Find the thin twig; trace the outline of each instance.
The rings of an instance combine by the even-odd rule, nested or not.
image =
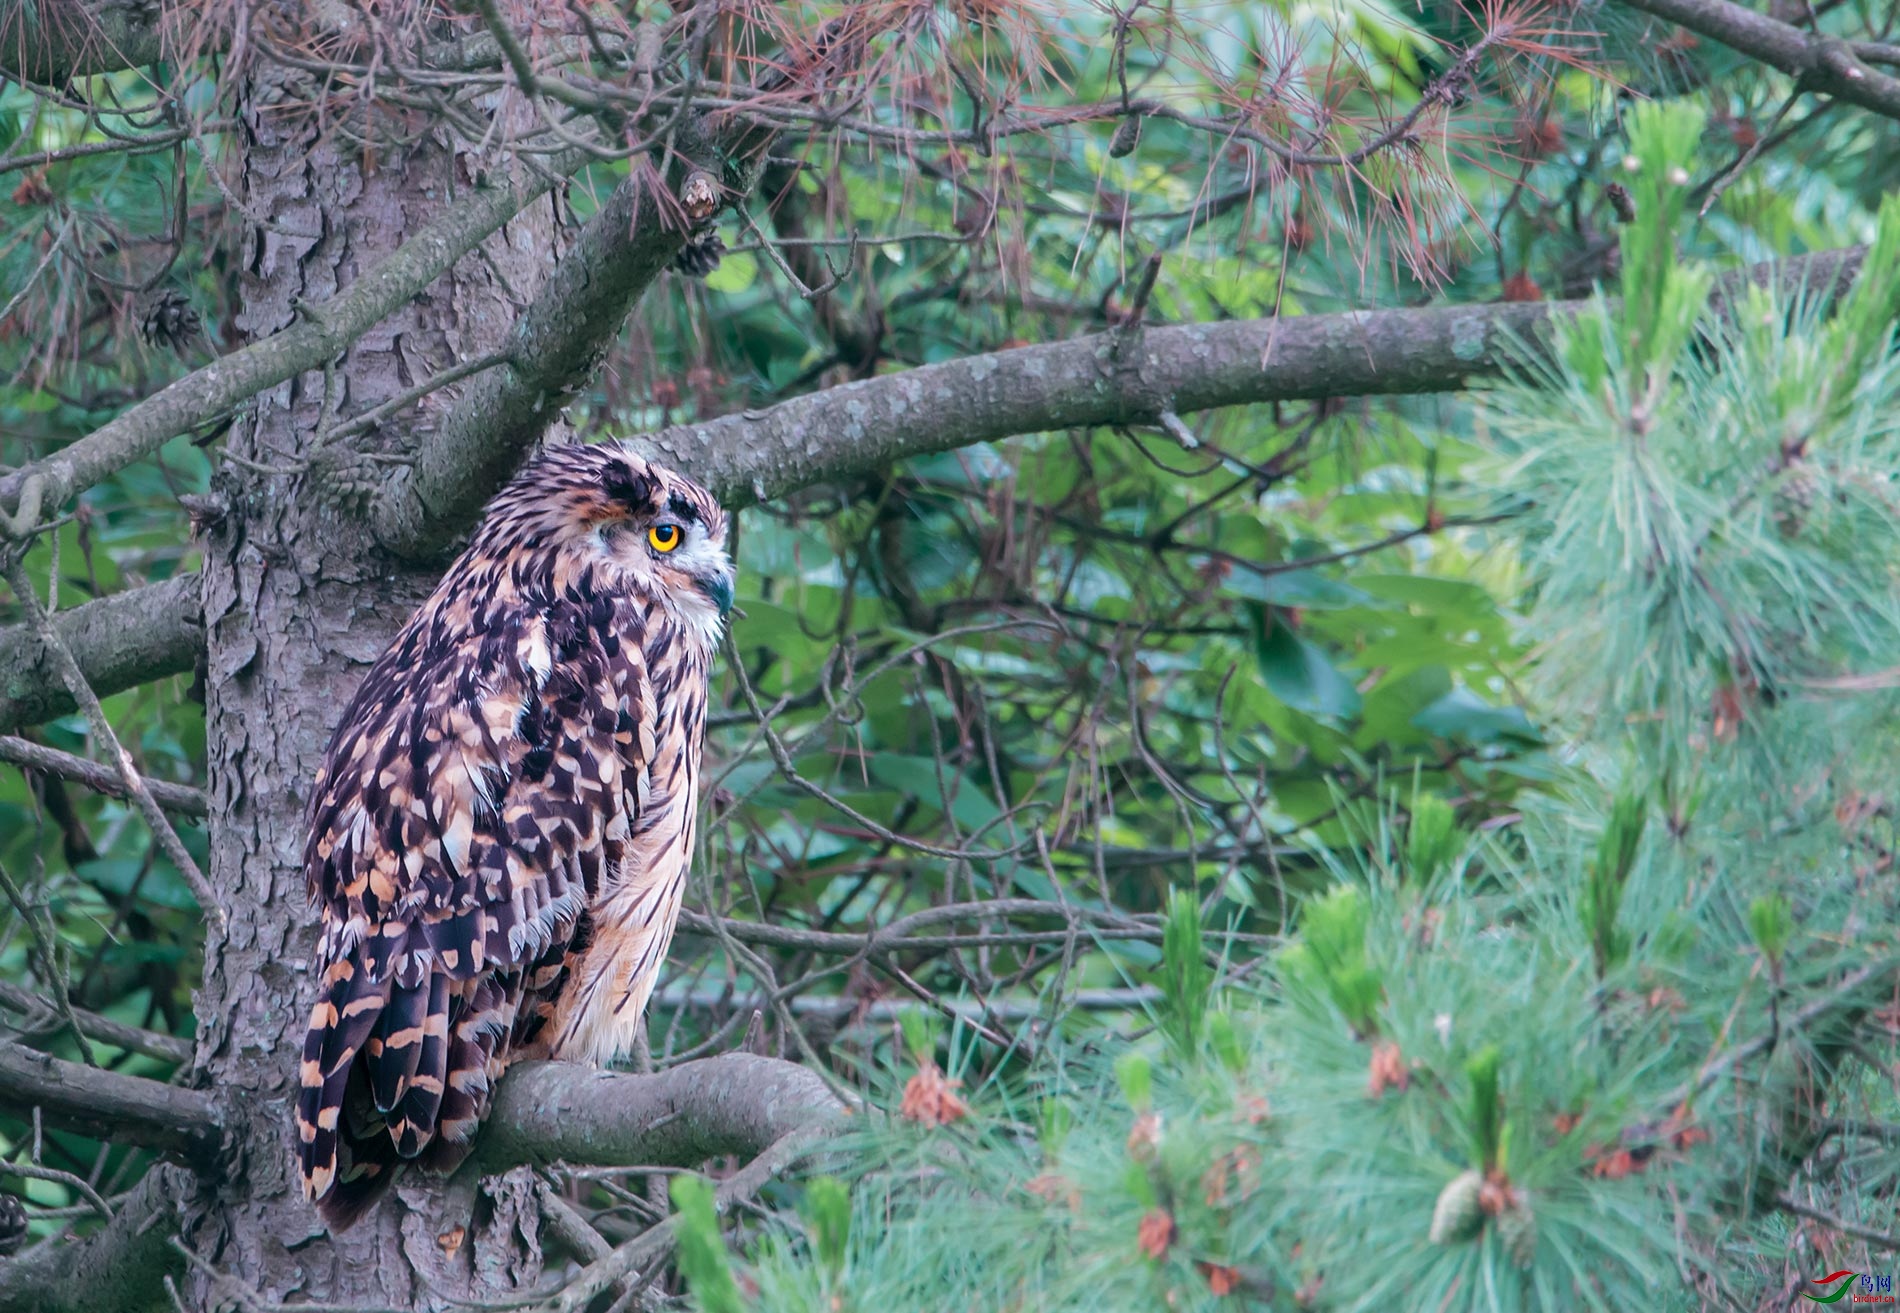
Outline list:
[[[119,798],[127,797],[123,777],[103,764],[16,736],[0,735],[0,760],[17,766],[74,781],[96,792]],[[208,795],[201,789],[160,781],[146,780],[147,787],[161,806],[184,815],[201,818],[209,813]]]
[[[10,1174],[29,1179],[45,1181],[63,1185],[79,1194],[100,1217],[110,1220],[114,1213],[107,1203],[86,1180],[72,1173],[31,1163],[0,1160],[0,1175]]]
[[[1890,1251],[1900,1250],[1900,1237],[1803,1204],[1786,1192],[1775,1195],[1775,1201],[1778,1207],[1842,1233],[1870,1242]]]
[[[616,1249],[611,1256],[589,1266],[556,1298],[539,1307],[546,1313],[576,1313],[612,1284],[644,1267],[650,1269],[669,1255],[676,1242],[674,1219],[670,1218]],[[715,1188],[715,1207],[722,1213],[754,1195],[820,1145],[830,1135],[830,1128],[820,1126],[787,1134]]]
[[[118,738],[77,661],[45,611],[26,576],[22,559],[16,550],[6,564],[4,572],[20,604],[54,662],[65,685],[85,717],[95,737],[117,765],[122,780],[160,846],[189,884],[211,926],[222,936],[228,920],[209,883],[185,847]]]
[[[194,1050],[191,1041],[124,1024],[74,1006],[68,1000],[44,998],[31,991],[0,980],[0,1006],[21,1015],[26,1020],[17,1030],[28,1036],[40,1029],[40,1018],[50,1015],[56,1016],[86,1037],[120,1048],[180,1064],[191,1062]]]

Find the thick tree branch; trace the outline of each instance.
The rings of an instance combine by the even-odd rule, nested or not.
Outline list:
[[[617,1073],[560,1061],[515,1064],[500,1083],[476,1145],[480,1171],[492,1174],[520,1164],[655,1165],[692,1166],[721,1155],[754,1156],[790,1133],[818,1126],[845,1112],[820,1075],[795,1063],[749,1054],[737,1053],[685,1063],[651,1076]]]
[[[126,465],[151,454],[170,439],[220,415],[255,394],[334,360],[365,331],[417,294],[500,227],[590,158],[583,150],[573,148],[547,158],[537,170],[520,169],[507,182],[475,187],[345,291],[319,306],[307,307],[303,321],[290,329],[226,355],[175,382],[59,452],[0,478],[0,509],[12,508],[16,534],[30,530],[39,516]]]
[[[205,1161],[215,1153],[221,1136],[218,1103],[206,1093],[64,1061],[10,1042],[0,1042],[0,1111],[29,1122],[36,1107],[46,1123],[99,1139],[144,1146],[189,1162]]]
[[[1694,31],[1796,78],[1802,89],[1832,97],[1888,117],[1900,119],[1900,79],[1876,70],[1860,60],[1852,43],[1842,39],[1813,34],[1728,0],[1623,0],[1629,6]]]
[[[103,697],[149,681],[191,671],[204,642],[197,575],[193,573],[116,594],[57,613],[53,624],[77,660],[90,686]],[[0,628],[0,731],[42,721],[71,712],[76,705],[61,681],[51,655],[28,624]]]
[[[1500,373],[1516,351],[1545,337],[1552,318],[1576,315],[1592,303],[1572,301],[1356,312],[1120,331],[975,356],[845,384],[770,407],[643,435],[637,443],[699,478],[731,507],[773,499],[812,485],[856,477],[900,459],[1033,432],[1097,425],[1155,423],[1164,416],[1248,403],[1449,391]],[[1862,251],[1856,247],[1736,272],[1721,284],[1724,291],[1770,277],[1816,289],[1844,286],[1858,269]]]
[[[146,1174],[103,1229],[82,1239],[47,1241],[10,1260],[0,1260],[0,1313],[114,1313],[165,1306],[162,1281],[182,1264],[172,1243],[179,1209],[193,1187],[189,1172],[162,1164]]]
[[[602,350],[617,332],[639,296],[680,250],[688,231],[675,199],[652,195],[653,174],[637,169],[615,191],[558,263],[509,336],[506,362],[470,383],[438,428],[422,442],[413,467],[400,473],[377,499],[371,512],[375,535],[384,546],[401,555],[428,556],[468,526],[484,501],[509,475],[590,377]],[[684,182],[697,178],[716,188],[709,175],[694,172]]]
[[[0,72],[27,81],[60,87],[75,77],[120,71],[153,63],[163,56],[165,17],[190,11],[150,0],[8,0],[0,6]]]
[[[1154,422],[1164,410],[1179,414],[1224,405],[1356,395],[1443,392],[1498,373],[1513,342],[1534,341],[1552,316],[1576,314],[1584,301],[1352,313],[1150,329],[1134,335],[1110,333],[957,360],[844,385],[770,407],[661,431],[641,439],[654,453],[696,473],[735,507],[863,473],[895,460],[1020,434],[1080,425]],[[423,454],[414,477],[394,483],[375,506],[377,532],[395,549],[421,551],[462,530],[553,415],[550,374],[516,365],[464,398]],[[77,607],[56,620],[95,689],[103,695],[189,668],[203,642],[193,575]],[[638,267],[654,254],[623,228],[600,222],[622,198],[619,192],[522,321],[527,356],[567,378],[634,294]],[[0,731],[72,710],[32,635],[16,627],[0,631]],[[1842,287],[1857,270],[1862,251],[1856,248],[1786,261],[1772,270],[1785,286]],[[1772,276],[1766,266],[1729,276],[1724,287]]]

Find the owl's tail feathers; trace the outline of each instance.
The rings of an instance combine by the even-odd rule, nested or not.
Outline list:
[[[461,1162],[487,1105],[492,1085],[508,1063],[502,1046],[513,1025],[521,989],[518,972],[458,981],[438,967],[412,987],[390,979],[372,983],[368,972],[346,961],[329,968],[326,996],[316,1005],[306,1041],[296,1122],[305,1190],[334,1232],[344,1230],[377,1203],[407,1160],[419,1158],[432,1171],[450,1171]]]
[[[493,1087],[510,1061],[504,1041],[511,1033],[520,1001],[521,979],[519,973],[506,973],[460,983],[460,994],[451,1013],[452,1023],[448,1046],[447,1078],[436,1120],[436,1136],[424,1149],[421,1160],[428,1171],[450,1173],[467,1157],[475,1131],[488,1108]]]
[[[371,1207],[392,1179],[399,1158],[379,1117],[366,1126],[362,1113],[373,1108],[372,1092],[358,1057],[377,1030],[394,988],[389,977],[377,981],[350,959],[329,965],[322,996],[314,1007],[304,1046],[296,1117],[297,1149],[305,1190],[333,1230],[342,1231]]]
[[[395,1182],[404,1164],[372,1102],[365,1062],[359,1060],[352,1064],[345,1094],[344,1124],[337,1143],[336,1173],[328,1193],[316,1200],[318,1211],[333,1233],[341,1234],[372,1209]]]

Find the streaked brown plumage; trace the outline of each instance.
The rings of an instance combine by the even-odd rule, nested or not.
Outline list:
[[[691,855],[711,659],[732,595],[724,513],[704,489],[615,445],[557,447],[540,456],[494,499],[472,541],[366,678],[334,734],[311,802],[304,868],[323,921],[314,968],[320,983],[302,1061],[296,1129],[304,1188],[338,1230],[369,1208],[409,1159],[446,1171],[464,1156],[495,1081],[513,1058],[546,1056],[605,1064],[629,1048],[674,929]]]

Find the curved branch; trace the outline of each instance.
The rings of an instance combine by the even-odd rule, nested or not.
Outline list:
[[[10,1260],[0,1260],[0,1313],[109,1313],[113,1310],[150,1308],[162,1304],[162,1278],[178,1271],[180,1255],[171,1243],[180,1204],[187,1198],[193,1185],[189,1172],[162,1164],[146,1174],[103,1229],[78,1241],[49,1240]]]
[[[0,1110],[29,1121],[36,1107],[46,1123],[98,1139],[144,1146],[188,1162],[203,1162],[216,1153],[222,1135],[219,1104],[207,1093],[65,1061],[9,1042],[0,1042]]]
[[[742,116],[713,117],[681,112],[669,136],[665,195],[652,168],[637,168],[586,227],[575,247],[562,258],[510,335],[510,362],[473,383],[438,429],[424,440],[412,469],[397,476],[370,507],[375,538],[388,550],[407,557],[431,557],[463,531],[593,373],[597,362],[643,291],[682,247],[694,225],[710,221],[724,203],[751,194],[774,132]],[[892,18],[872,5],[849,11],[824,23],[797,70],[783,69],[765,78],[760,90],[780,90],[799,82],[816,90],[825,82],[820,73],[882,28]],[[525,86],[536,75],[516,59]],[[507,29],[498,23],[492,34],[500,41]]]
[[[564,1062],[529,1062],[513,1065],[497,1087],[494,1103],[477,1139],[478,1170],[489,1175],[517,1165],[564,1162],[602,1166],[639,1165],[693,1166],[720,1155],[755,1156],[793,1132],[819,1127],[846,1112],[819,1074],[792,1062],[742,1053],[684,1063],[653,1075],[618,1073]]]
[[[370,511],[375,533],[382,545],[400,555],[427,556],[467,527],[490,494],[502,484],[592,374],[602,348],[614,337],[641,293],[669,263],[688,237],[685,219],[662,210],[677,203],[651,194],[655,178],[637,168],[614,192],[558,263],[512,330],[505,351],[507,361],[472,382],[417,452],[413,468],[398,473]]]
[[[1624,0],[1624,4],[1705,36],[1797,79],[1798,88],[1831,97],[1890,118],[1900,119],[1900,78],[1875,70],[1860,59],[1853,42],[1811,33],[1728,0]]]
[[[0,478],[0,507],[55,509],[72,495],[153,452],[170,439],[216,417],[259,392],[333,360],[359,336],[418,293],[566,175],[580,168],[590,157],[581,149],[570,149],[547,158],[539,169],[519,171],[504,184],[476,186],[343,292],[319,306],[306,307],[302,323],[233,352],[176,381],[60,451]]]
[[[93,689],[103,697],[149,681],[190,671],[204,645],[198,577],[194,572],[92,601],[56,614],[53,622]],[[51,655],[28,624],[0,629],[0,731],[71,713],[76,704],[59,677]]]
[[[1546,336],[1550,321],[1589,309],[1591,301],[1568,301],[1354,312],[1125,330],[974,356],[845,384],[770,407],[642,435],[636,443],[699,478],[731,508],[776,498],[815,484],[850,479],[903,459],[1027,433],[1102,425],[1157,423],[1166,415],[1263,402],[1454,391],[1502,372],[1514,355]],[[1862,247],[1738,271],[1719,284],[1718,298],[1750,279],[1818,290],[1843,287],[1858,270]]]

